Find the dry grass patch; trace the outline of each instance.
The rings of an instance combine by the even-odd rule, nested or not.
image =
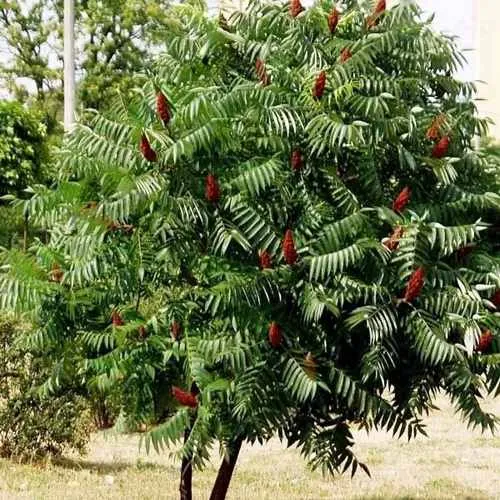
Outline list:
[[[297,500],[344,499],[358,500],[469,499],[479,500],[500,498],[500,438],[469,431],[457,421],[449,404],[444,400],[439,400],[442,411],[434,413],[428,420],[429,439],[420,436],[415,442],[395,441],[385,433],[358,433],[356,449],[359,456],[371,468],[372,480],[360,472],[352,480],[347,476],[330,479],[322,477],[320,473],[309,471],[296,450],[286,450],[278,440],[263,446],[246,447],[242,453],[230,491],[229,500]],[[177,499],[178,467],[165,455],[149,455],[138,451],[138,436],[117,436],[98,434],[93,439],[89,455],[83,458],[67,457],[59,463],[40,466],[18,465],[0,459],[0,499],[61,500],[95,499],[130,500]],[[207,471],[195,474],[194,493],[195,499],[206,500],[216,473],[218,457],[214,456],[213,466]],[[487,404],[490,411],[500,414],[500,401]]]

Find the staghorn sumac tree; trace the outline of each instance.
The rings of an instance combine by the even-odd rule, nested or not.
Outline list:
[[[167,49],[141,78],[138,92],[117,102],[108,115],[94,114],[90,126],[80,125],[68,138],[60,159],[61,178],[54,190],[38,190],[24,206],[32,221],[51,232],[49,243],[34,242],[29,252],[2,254],[1,296],[4,307],[38,311],[50,301],[61,313],[40,324],[35,341],[57,352],[53,384],[63,376],[81,376],[96,386],[121,388],[124,418],[153,423],[145,444],[157,448],[176,445],[181,459],[181,498],[190,498],[191,465],[203,466],[216,442],[225,455],[210,498],[225,498],[242,443],[268,440],[274,435],[299,448],[311,465],[330,473],[366,467],[354,456],[351,426],[379,427],[410,438],[425,430],[419,417],[430,410],[438,390],[448,394],[469,425],[494,430],[498,419],[481,409],[481,396],[500,392],[498,289],[500,282],[498,247],[498,173],[485,154],[472,148],[472,137],[486,132],[487,123],[476,116],[473,85],[450,77],[463,60],[452,40],[434,32],[413,1],[403,0],[388,11],[384,2],[325,2],[305,11],[297,0],[288,5],[257,1],[227,19],[211,20],[196,1],[173,7],[177,29],[165,33]]]

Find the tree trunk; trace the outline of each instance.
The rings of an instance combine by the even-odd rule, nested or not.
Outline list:
[[[179,487],[180,493],[180,500],[192,500],[192,476],[193,472],[192,463],[192,456],[186,456],[188,457],[183,457],[181,465],[181,475]],[[186,429],[184,433],[184,444],[186,444],[189,438],[197,417],[197,411],[192,415],[191,415],[189,428]],[[199,390],[195,383],[193,382],[190,388],[194,394],[198,394]]]
[[[192,500],[192,466],[190,458],[185,458],[182,460],[181,469],[180,492],[180,500]]]
[[[211,493],[210,500],[225,500],[229,486],[242,444],[242,439],[239,439],[234,442],[229,450],[229,456],[223,460],[219,469],[217,477]]]
[[[182,459],[181,468],[181,473],[179,489],[180,491],[180,500],[192,500],[192,466],[191,457],[186,457]],[[189,437],[191,431],[191,427],[185,430],[184,439],[185,444]]]
[[[23,251],[26,252],[27,252],[28,239],[28,222],[29,218],[28,215],[25,215],[24,217],[23,232]]]

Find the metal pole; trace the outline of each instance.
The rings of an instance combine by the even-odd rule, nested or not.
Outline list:
[[[74,20],[75,16],[74,7],[74,0],[64,0],[64,126],[66,131],[70,131],[74,122],[75,112],[75,89],[74,36]]]

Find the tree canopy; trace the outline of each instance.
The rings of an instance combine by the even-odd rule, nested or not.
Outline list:
[[[94,0],[77,0],[75,4],[76,66],[78,78],[78,95],[81,108],[103,108],[119,89],[125,90],[131,83],[130,79],[133,73],[141,69],[155,47],[161,46],[159,35],[168,24],[167,9],[169,2],[154,0],[109,0],[105,2]],[[0,65],[1,77],[17,98],[25,101],[33,91],[36,98],[44,101],[44,110],[49,103],[54,107],[52,112],[58,112],[62,100],[63,22],[63,0],[37,0],[33,1],[9,0],[0,2],[0,39],[4,44],[8,55]]]

